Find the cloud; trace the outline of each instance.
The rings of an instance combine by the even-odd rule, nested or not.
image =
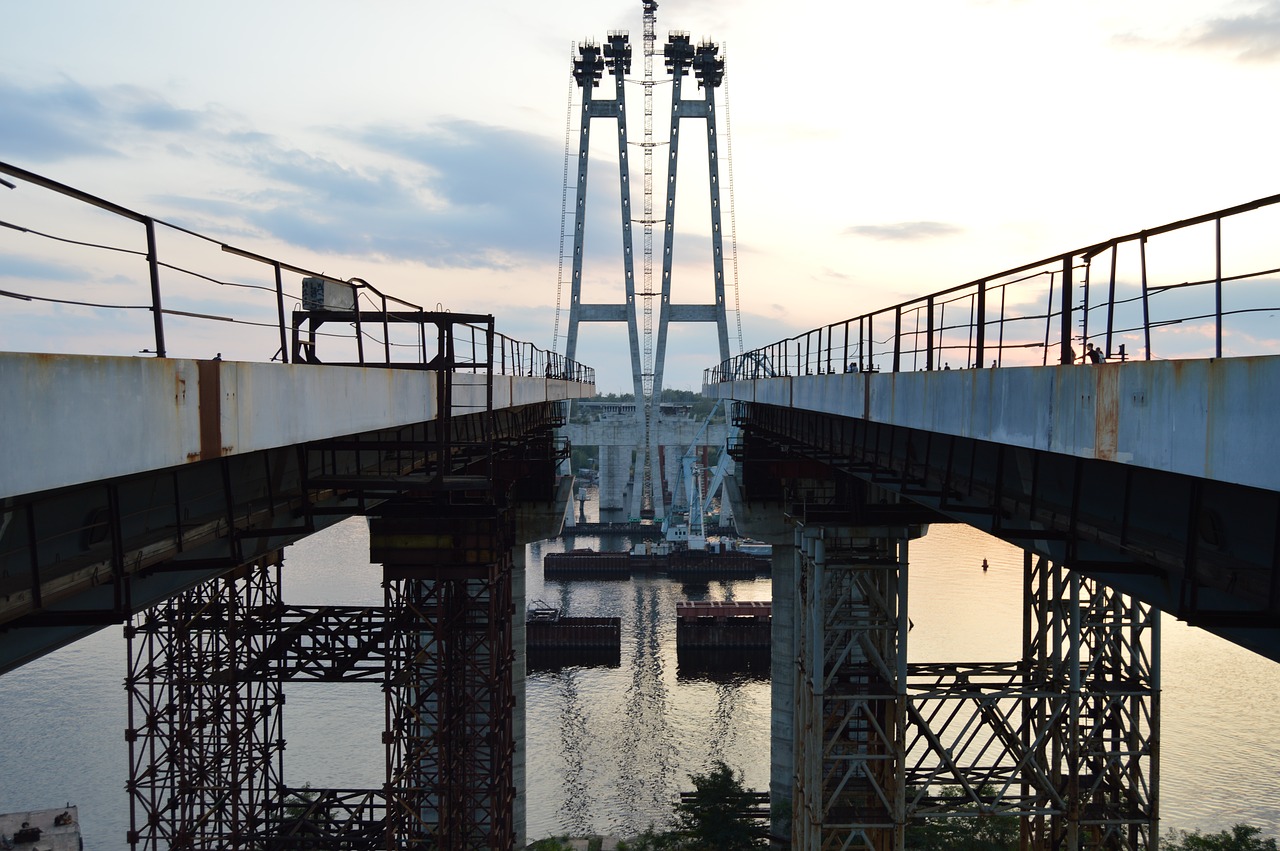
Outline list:
[[[1247,62],[1268,62],[1280,59],[1280,2],[1272,0],[1253,12],[1230,17],[1211,18],[1186,37],[1185,42],[1190,47],[1232,53],[1239,60]]]
[[[1166,39],[1154,38],[1131,32],[1117,35],[1113,40],[1120,45],[1142,48],[1187,49],[1226,54],[1243,63],[1262,63],[1280,60],[1280,0],[1266,0],[1252,11],[1231,16],[1210,18],[1172,38]]]
[[[553,258],[556,251],[563,151],[542,137],[469,121],[445,121],[422,132],[384,126],[322,130],[357,146],[347,157],[320,156],[261,133],[229,133],[222,157],[249,176],[239,210],[218,199],[188,199],[181,205],[213,217],[235,216],[258,230],[317,252],[371,255],[415,260],[439,267],[474,268],[510,268],[532,257]]]
[[[80,280],[84,277],[82,270],[64,264],[10,254],[5,256],[4,264],[0,269],[0,278],[8,278],[33,282],[64,282]]]
[[[242,118],[215,107],[195,111],[176,106],[154,91],[136,86],[93,87],[70,80],[26,88],[0,78],[0,150],[22,162],[46,163],[92,157],[138,160],[146,150],[151,175],[172,174],[172,167],[217,175],[217,189],[205,194],[173,192],[170,186],[140,185],[140,193],[171,210],[195,218],[201,231],[229,238],[268,235],[311,252],[416,261],[436,268],[513,269],[555,260],[559,244],[564,152],[558,140],[478,121],[446,118],[420,129],[388,124],[311,128],[288,138],[249,128]],[[606,158],[592,162],[587,209],[587,256],[603,252],[621,258],[617,166]],[[642,200],[633,189],[633,206]]]
[[[893,241],[915,241],[950,236],[960,233],[963,229],[958,226],[943,222],[918,221],[876,225],[855,225],[847,228],[842,232],[846,235]]]
[[[24,88],[0,78],[0,112],[5,118],[0,124],[0,146],[6,156],[31,162],[46,163],[77,156],[121,157],[129,137],[138,131],[159,132],[195,132],[205,123],[201,113],[174,107],[154,92],[134,86],[89,87],[68,79],[51,85]]]

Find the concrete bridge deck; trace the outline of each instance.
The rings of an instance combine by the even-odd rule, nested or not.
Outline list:
[[[857,480],[1052,558],[1169,612],[1280,660],[1280,539],[1280,462],[1275,453],[1277,410],[1273,388],[1280,386],[1280,357],[1262,357],[890,373],[869,372],[763,378],[706,384],[705,394],[745,404],[735,421],[745,430],[737,452],[744,463],[737,480],[744,499],[790,506],[817,493],[836,505],[849,497],[841,480]]]
[[[594,395],[591,383],[549,377],[401,368],[0,353],[0,395],[12,402],[0,408],[0,669],[8,669],[239,565],[276,557],[281,548],[345,517],[365,512],[382,500],[429,489],[489,487],[483,476],[467,475],[480,455],[494,456],[491,441],[518,447],[534,440],[547,455],[561,400]],[[498,458],[508,475],[527,476],[534,462],[539,491],[530,498],[549,516],[562,516],[570,494],[567,480],[557,489],[550,460],[532,462],[516,450]]]

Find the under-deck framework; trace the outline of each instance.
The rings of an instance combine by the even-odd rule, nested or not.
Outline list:
[[[860,848],[893,851],[909,847],[911,832],[932,820],[980,817],[1018,819],[1023,849],[1147,849],[1158,836],[1159,616],[1151,607],[1049,560],[1025,553],[1022,657],[1009,663],[971,662],[909,663],[908,540],[920,533],[918,527],[843,527],[801,524],[796,534],[794,649],[796,658],[792,846],[804,849]]]

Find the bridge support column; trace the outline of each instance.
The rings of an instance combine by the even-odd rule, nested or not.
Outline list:
[[[905,821],[907,566],[908,529],[857,527],[835,528],[798,525],[796,532],[796,568],[794,577],[796,670],[795,695],[795,741],[792,846],[799,849],[862,848],[884,851],[903,848]]]
[[[126,629],[129,667],[127,672],[130,818],[129,845],[135,849],[251,848],[266,826],[268,807],[281,797],[284,741],[281,729],[283,690],[279,668],[263,662],[280,609],[280,571],[278,555],[201,584],[134,617]]]
[[[393,628],[387,653],[387,847],[449,849],[514,848],[516,810],[513,672],[512,595],[512,535],[508,513],[489,506],[442,506],[371,518],[371,560],[384,564],[387,613]]]
[[[1025,597],[1023,667],[1030,683],[1040,683],[1040,689],[1028,688],[1023,711],[1023,740],[1037,756],[1024,776],[1024,796],[1029,790],[1032,771],[1043,772],[1060,801],[1023,821],[1023,848],[1151,849],[1158,836],[1159,722],[1159,613],[1147,605],[1046,559],[1024,553]]]
[[[599,449],[599,483],[598,487],[600,522],[617,522],[630,519],[625,513],[628,507],[625,492],[632,464],[632,449],[624,446],[601,445]]]

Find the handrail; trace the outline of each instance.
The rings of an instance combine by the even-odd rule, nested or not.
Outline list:
[[[355,347],[355,359],[343,359],[341,352],[325,363],[429,369],[441,354],[431,350],[424,325],[432,324],[468,336],[468,352],[484,353],[457,367],[509,375],[533,375],[593,383],[595,371],[555,353],[493,331],[491,316],[430,311],[410,301],[388,294],[362,277],[341,278],[229,244],[186,227],[136,211],[11,164],[0,162],[0,173],[144,226],[146,241],[145,252],[65,238],[1,220],[0,224],[15,232],[45,237],[91,249],[114,250],[146,259],[150,292],[146,304],[117,304],[53,297],[46,294],[0,291],[0,298],[25,303],[66,304],[97,309],[146,310],[152,313],[154,348],[142,352],[165,358],[170,352],[165,336],[165,317],[236,323],[243,327],[275,328],[279,347],[271,360],[320,363],[319,345]],[[196,280],[271,292],[271,319],[218,315],[203,307],[188,309],[163,301],[173,293],[162,292],[163,272],[187,275]],[[271,283],[252,284],[229,281],[160,259],[157,236],[158,227],[214,245],[224,254],[271,268]],[[300,292],[285,292],[284,272],[350,288],[353,306],[345,311],[317,309],[286,310],[287,302],[304,307]],[[412,337],[392,341],[396,327],[410,325]],[[378,309],[365,311],[361,301],[374,305]],[[366,341],[377,345],[366,351]]]
[[[1252,271],[1223,275],[1223,222],[1280,203],[1280,194],[1116,237],[1011,268],[795,335],[722,362],[704,372],[704,384],[792,375],[949,369],[1000,366],[1075,362],[1096,343],[1101,358],[1127,360],[1135,348],[1143,359],[1153,359],[1153,333],[1176,327],[1181,331],[1212,320],[1213,357],[1224,356],[1224,320],[1244,321],[1280,309],[1280,281],[1268,277],[1280,272],[1270,231],[1234,251],[1253,264]],[[1148,255],[1153,238],[1212,223],[1213,277],[1157,283],[1151,279],[1152,259]],[[1213,308],[1192,309],[1172,294],[1213,285]],[[1161,357],[1198,356],[1202,353],[1170,336]],[[1137,246],[1136,256],[1127,259],[1128,282],[1118,273],[1122,247]],[[1093,260],[1106,255],[1105,290],[1093,278]],[[1098,313],[1105,321],[1105,331],[1090,330],[1090,319]],[[1240,302],[1232,307],[1223,302],[1228,283]],[[1246,285],[1268,284],[1267,302]],[[1254,335],[1241,332],[1239,347],[1251,344]],[[1166,306],[1169,311],[1153,314],[1154,308]]]

